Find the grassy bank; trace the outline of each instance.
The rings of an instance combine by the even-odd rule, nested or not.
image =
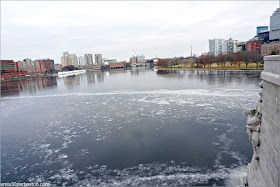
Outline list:
[[[198,69],[201,70],[205,69],[216,70],[246,70],[244,69],[253,70],[262,70],[263,68],[263,64],[258,63],[258,68],[256,63],[249,63],[246,69],[246,65],[244,62],[240,62],[240,68],[238,64],[234,64],[232,65],[228,62],[226,62],[224,66],[220,64],[215,63],[211,64],[211,66],[206,65],[204,68],[204,66],[200,66],[200,67],[196,64],[181,64],[173,66],[162,67],[158,67],[155,69],[189,69],[187,70],[196,69],[194,70]]]

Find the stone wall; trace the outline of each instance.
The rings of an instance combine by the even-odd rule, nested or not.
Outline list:
[[[280,186],[280,55],[264,56],[264,70],[261,74],[262,82],[258,85],[263,89],[260,93],[260,99],[257,105],[256,109],[251,109],[247,110],[248,119],[247,120],[247,131],[249,139],[252,143],[254,152],[251,162],[248,166],[247,177],[247,185],[251,187],[263,187],[267,186],[272,187]]]

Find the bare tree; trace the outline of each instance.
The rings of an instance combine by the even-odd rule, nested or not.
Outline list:
[[[243,62],[243,57],[242,53],[237,53],[237,55],[235,57],[233,62],[235,63],[233,64],[238,64],[240,70],[241,62],[242,60]]]
[[[207,55],[205,56],[204,57],[204,63],[209,66],[208,67],[210,66],[210,57],[211,56]]]
[[[209,56],[209,62],[208,62],[210,66],[210,68],[212,64],[217,61],[217,59],[214,55],[210,55],[212,56]]]
[[[245,51],[243,52],[242,53],[243,59],[242,59],[245,63],[246,64],[246,68],[248,68],[248,64],[251,62],[254,62],[254,60],[256,57],[256,52],[254,51]]]
[[[223,68],[225,68],[225,64],[227,60],[226,57],[227,56],[223,54],[219,54],[221,55],[218,55],[217,60],[217,64],[221,64]]]
[[[158,62],[156,62],[156,65],[160,67],[167,67],[168,65],[168,60],[166,59],[158,59]]]
[[[252,61],[256,63],[256,68],[260,67],[259,66],[259,63],[263,61],[263,57],[260,53],[259,55],[259,51],[253,51],[256,53],[252,53],[252,58],[253,60]]]
[[[178,60],[177,58],[178,64],[184,64],[184,59],[185,61],[184,57],[180,57]]]
[[[225,58],[226,58],[226,61],[230,62],[230,68],[233,64],[234,60],[236,54],[232,53],[228,54],[227,54]]]
[[[201,56],[197,58],[197,64],[201,66],[205,66],[203,67],[205,68],[206,63],[204,63],[204,58],[205,57]]]

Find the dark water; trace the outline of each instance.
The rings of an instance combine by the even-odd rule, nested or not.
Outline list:
[[[242,111],[246,108],[255,106],[259,97],[259,72],[238,72],[168,71],[155,71],[151,69],[142,68],[133,70],[110,72],[88,72],[84,74],[64,78],[55,77],[41,78],[2,83],[1,114],[1,172],[2,182],[46,182],[58,185],[106,185],[110,186],[147,185],[153,186],[158,185],[180,186],[185,185],[228,185],[232,179],[239,179],[244,173],[252,155],[252,148],[246,133],[246,118]]]

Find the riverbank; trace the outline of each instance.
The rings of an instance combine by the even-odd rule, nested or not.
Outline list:
[[[32,75],[28,76],[16,77],[11,78],[1,79],[1,82],[15,81],[19,80],[23,80],[39,77],[48,77],[57,76],[57,74],[45,74],[41,75]]]
[[[263,68],[184,68],[180,67],[176,68],[177,67],[173,68],[169,68],[155,67],[155,69],[160,70],[199,70],[203,71],[201,70],[214,71],[263,71]]]

